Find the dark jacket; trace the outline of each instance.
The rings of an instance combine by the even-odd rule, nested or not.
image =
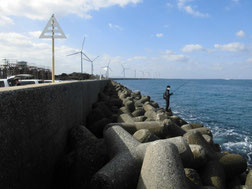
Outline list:
[[[165,100],[169,100],[171,95],[173,95],[173,93],[169,93],[171,92],[169,90],[165,90],[164,95],[163,93],[163,97]]]

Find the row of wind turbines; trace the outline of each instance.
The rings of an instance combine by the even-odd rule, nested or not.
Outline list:
[[[91,63],[91,75],[93,75],[94,70],[93,65],[94,61],[100,56],[98,56],[92,60],[85,54],[83,50],[85,42],[85,36],[82,43],[82,47],[80,51],[78,52],[73,53],[66,56],[70,56],[80,54],[81,60],[81,73],[83,73],[83,60],[87,61]]]
[[[80,54],[81,64],[81,73],[83,73],[83,60],[84,60],[91,63],[91,75],[95,74],[94,73],[94,61],[98,59],[100,57],[98,56],[93,59],[90,59],[85,53],[83,50],[85,42],[85,36],[82,43],[82,45],[81,50],[77,52],[69,54],[66,56],[71,56],[75,55]],[[108,66],[100,67],[105,70],[105,74],[106,78],[109,78],[109,74],[111,70],[112,71],[110,67],[110,59],[107,65]],[[126,76],[126,70],[130,70],[131,69],[126,67],[122,64],[121,63],[122,68],[122,72],[124,79]],[[140,73],[142,73],[142,77],[144,78],[148,77],[151,78],[151,73],[149,72],[145,72],[141,70]],[[153,74],[152,78],[157,77],[155,78],[160,77],[160,75],[158,72],[156,74],[155,72],[155,77],[154,74]],[[137,71],[135,68],[134,73],[135,79],[137,76]],[[101,77],[101,73],[100,71],[100,75]]]

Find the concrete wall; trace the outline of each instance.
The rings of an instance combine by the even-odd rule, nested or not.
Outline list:
[[[85,81],[83,82],[69,82],[65,83],[33,85],[21,87],[16,87],[0,89],[0,188],[11,188],[40,189],[50,188],[55,165],[57,161],[64,152],[66,145],[68,131],[74,126],[85,122],[87,114],[90,110],[93,103],[97,100],[98,92],[104,88],[108,81]]]

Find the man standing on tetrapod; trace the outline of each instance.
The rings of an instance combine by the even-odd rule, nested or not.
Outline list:
[[[169,84],[166,88],[165,93],[164,91],[163,97],[166,101],[166,110],[168,113],[170,101],[170,96],[174,94],[172,93],[170,93],[170,87]]]

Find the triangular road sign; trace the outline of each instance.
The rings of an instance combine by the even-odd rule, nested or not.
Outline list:
[[[47,24],[40,36],[39,38],[66,38],[66,37],[59,24],[54,16],[54,14],[53,14]]]

